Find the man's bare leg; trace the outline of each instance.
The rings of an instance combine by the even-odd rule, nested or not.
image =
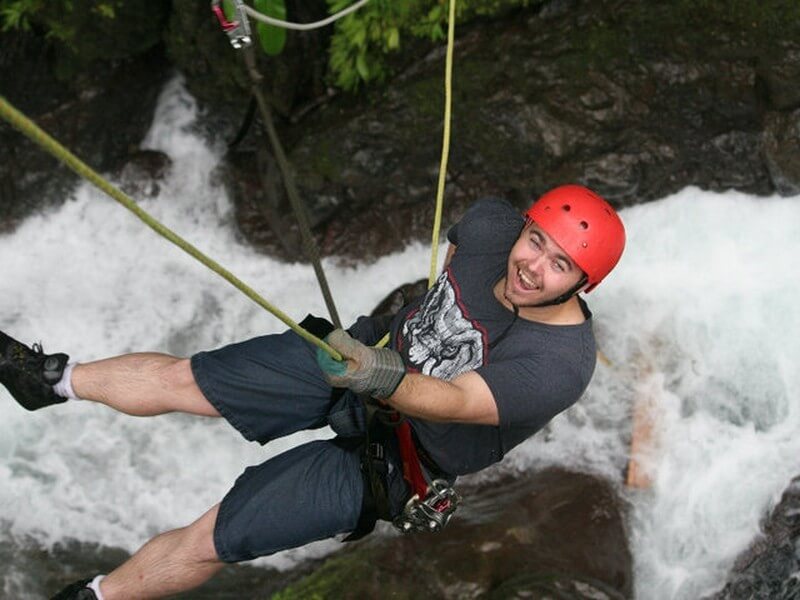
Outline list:
[[[135,353],[78,365],[72,371],[72,387],[78,397],[104,404],[123,413],[136,416],[149,416],[177,411],[198,415],[220,417],[219,413],[207,400],[194,380],[189,360],[158,353]]]
[[[127,561],[108,575],[101,583],[100,587],[105,600],[140,600],[163,597],[191,589],[204,583],[225,565],[218,557],[213,541],[213,533],[219,507],[218,503],[191,525],[161,534],[150,540]]]

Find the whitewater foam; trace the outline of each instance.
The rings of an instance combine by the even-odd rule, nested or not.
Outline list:
[[[718,587],[736,556],[757,533],[760,520],[796,472],[798,450],[798,369],[800,321],[792,299],[800,289],[793,258],[800,248],[794,229],[800,218],[798,199],[756,198],[736,193],[715,194],[689,188],[663,200],[623,210],[630,241],[620,266],[589,298],[599,345],[610,364],[601,363],[583,401],[509,456],[503,468],[525,469],[557,464],[598,474],[614,482],[629,505],[638,598],[695,598]],[[134,350],[156,350],[182,355],[259,334],[283,330],[283,325],[218,277],[161,239],[106,196],[82,184],[61,207],[25,220],[13,233],[0,235],[0,328],[27,342],[42,340],[49,351],[64,351],[83,361]],[[33,539],[46,546],[71,538],[134,550],[155,533],[189,523],[223,496],[241,470],[304,440],[330,435],[329,431],[298,435],[261,447],[245,442],[222,421],[175,415],[137,420],[88,403],[71,403],[35,413],[24,412],[0,388],[0,501],[4,539]],[[198,109],[178,78],[165,89],[143,147],[168,153],[173,164],[156,197],[140,201],[142,206],[295,317],[326,312],[310,267],[277,262],[254,252],[235,232],[230,201],[212,176],[223,150],[204,141],[193,129]],[[323,261],[344,322],[369,312],[396,285],[426,276],[430,249],[415,243],[404,251],[354,269]],[[627,460],[632,406],[642,397],[653,402],[659,445],[646,459],[654,482],[650,491],[628,492],[621,484]],[[337,547],[330,541],[263,560],[282,568]],[[5,584],[19,586],[19,573],[5,574]]]

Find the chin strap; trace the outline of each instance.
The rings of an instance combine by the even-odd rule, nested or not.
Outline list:
[[[571,288],[559,296],[552,300],[533,305],[533,307],[543,307],[562,304],[578,293],[581,288],[587,283],[588,277],[584,274],[580,281]]]

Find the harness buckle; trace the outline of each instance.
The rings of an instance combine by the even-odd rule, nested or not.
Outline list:
[[[232,21],[228,21],[221,6],[221,0],[212,0],[212,10],[216,16],[224,32],[228,35],[231,45],[236,49],[246,48],[252,44],[252,37],[248,18],[244,6],[243,0],[232,0],[236,14],[236,20]]]
[[[422,532],[437,532],[444,528],[452,517],[461,501],[461,497],[445,479],[437,479],[432,481],[425,499],[421,501],[416,494],[409,499],[402,513],[394,519],[393,524],[401,533]]]
[[[377,460],[381,461],[385,459],[385,452],[384,447],[381,443],[375,442],[371,442],[365,447],[366,454],[370,459]]]

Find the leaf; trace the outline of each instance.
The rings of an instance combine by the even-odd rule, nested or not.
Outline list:
[[[281,53],[286,43],[286,31],[284,28],[260,22],[256,22],[256,29],[262,50],[268,55],[275,56]],[[284,0],[255,0],[253,4],[255,10],[270,17],[282,20],[286,20],[286,8]]]
[[[236,20],[236,11],[234,2],[231,0],[223,0],[222,4],[223,12],[227,20],[232,22]]]
[[[369,68],[367,64],[366,57],[364,53],[359,53],[356,59],[356,69],[361,78],[365,81],[368,81],[370,73]]]
[[[400,38],[399,31],[397,27],[392,27],[389,31],[387,42],[387,48],[391,50],[399,48],[400,43]]]

